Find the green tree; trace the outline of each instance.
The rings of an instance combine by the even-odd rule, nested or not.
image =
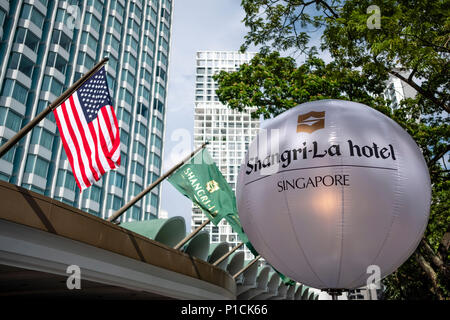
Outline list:
[[[432,200],[429,224],[418,249],[397,271],[384,280],[386,298],[401,299],[448,299],[450,287],[449,247],[450,243],[450,192],[449,171],[442,160],[450,152],[449,103],[449,56],[450,2],[425,0],[409,1],[359,1],[242,0],[242,6],[246,14],[244,21],[249,30],[241,50],[245,50],[251,45],[260,46],[260,52],[249,64],[245,64],[236,72],[222,72],[214,77],[219,83],[218,96],[220,101],[237,110],[252,106],[257,108],[253,115],[268,118],[279,114],[301,103],[321,99],[335,98],[360,102],[379,110],[399,123],[415,140],[421,149],[428,165],[432,183]],[[389,76],[399,78],[417,91],[416,97],[403,100],[400,106],[393,111],[388,107],[391,101],[386,101],[382,94]],[[316,48],[311,44],[310,34],[313,29],[321,31],[320,48],[329,52],[334,61],[327,63],[320,59]],[[297,67],[294,59],[280,56],[277,51],[299,52],[306,55],[305,63]],[[373,23],[379,9],[379,28]]]

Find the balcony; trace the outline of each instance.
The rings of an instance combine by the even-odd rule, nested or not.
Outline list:
[[[38,61],[37,60],[37,54],[24,44],[15,43],[12,48],[12,51],[20,53],[24,55],[29,59],[34,62]]]
[[[19,70],[12,69],[8,69],[7,71],[6,78],[7,78],[13,79],[19,82],[24,86],[27,88],[31,89],[31,85],[32,81],[31,77],[28,76]]]
[[[65,83],[65,75],[59,70],[53,67],[46,67],[45,70],[45,74],[53,77],[61,83]]]
[[[65,48],[58,44],[51,44],[50,47],[50,51],[52,51],[56,53],[62,57],[65,61],[70,61],[70,55],[68,51]]]
[[[17,113],[23,116],[25,115],[26,107],[26,106],[12,97],[10,96],[1,96],[0,99],[0,106],[3,106],[11,108]]]
[[[31,154],[39,155],[41,157],[47,160],[47,161],[51,161],[52,157],[52,151],[39,144],[31,144],[28,151]]]
[[[20,19],[18,25],[20,27],[31,30],[38,38],[41,38],[42,36],[42,29],[41,29],[30,20],[28,19]]]
[[[100,210],[100,204],[97,202],[93,200],[89,199],[82,199],[81,202],[81,207],[84,208],[90,209],[94,211],[99,212]]]
[[[64,198],[72,202],[73,201],[75,200],[75,192],[66,188],[62,187],[56,187],[56,188],[54,196]]]
[[[24,173],[22,183],[33,185],[39,188],[44,190],[46,189],[46,185],[47,179],[44,178],[32,173]]]

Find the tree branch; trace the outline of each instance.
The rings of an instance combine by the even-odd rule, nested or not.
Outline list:
[[[446,148],[439,153],[437,154],[431,159],[427,162],[427,166],[429,167],[431,166],[437,161],[441,158],[448,152],[450,151],[450,145],[447,145]]]
[[[429,255],[433,263],[439,270],[440,271],[445,273],[445,266],[441,256],[439,252],[437,253],[435,253],[431,247],[425,239],[424,237],[421,241],[421,248],[423,248],[427,255]]]
[[[444,103],[440,101],[431,93],[426,91],[421,87],[414,82],[409,80],[397,72],[393,70],[387,70],[390,74],[398,78],[408,84],[412,87],[419,93],[426,98],[430,100],[438,106],[444,109],[445,111],[450,113],[450,107]]]
[[[415,254],[415,258],[417,262],[422,269],[427,275],[431,282],[433,290],[433,293],[438,296],[439,300],[443,300],[438,283],[437,276],[436,272],[433,269],[425,259],[420,253],[416,252]]]
[[[335,19],[339,18],[339,15],[330,7],[326,1],[322,0],[317,0],[317,3],[320,4],[324,7],[329,10],[334,17]]]
[[[445,52],[449,53],[450,52],[449,48],[446,47],[446,43],[445,46],[442,46],[434,44],[413,34],[401,33],[400,35],[406,36],[413,37],[427,45],[423,45],[426,47],[429,47],[442,50],[439,52]]]
[[[448,225],[446,231],[443,236],[440,244],[439,245],[438,250],[437,250],[441,256],[445,264],[447,262],[448,252],[448,251],[450,247],[450,225]]]

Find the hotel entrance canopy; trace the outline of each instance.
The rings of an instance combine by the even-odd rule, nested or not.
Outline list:
[[[234,280],[232,275],[244,266],[243,252],[238,252],[216,267],[211,264],[227,251],[226,244],[210,246],[207,236],[201,233],[178,251],[171,247],[185,236],[185,224],[183,218],[176,217],[165,220],[145,221],[141,223],[125,223],[119,226],[48,197],[8,183],[0,181],[0,296],[17,297],[76,297],[118,299],[288,299],[316,299],[317,297],[304,286],[285,288],[278,276],[268,267],[258,268],[256,263]],[[81,290],[68,290],[66,280],[71,275],[65,272],[70,265],[77,265],[81,271]]]

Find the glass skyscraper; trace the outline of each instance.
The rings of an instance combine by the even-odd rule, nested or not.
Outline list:
[[[48,116],[0,160],[0,179],[13,183],[56,199],[105,219],[160,176],[164,132],[169,48],[173,7],[171,0],[87,0],[63,1],[41,0],[0,0],[0,144],[4,143],[31,119],[52,102],[66,89],[104,57],[110,57],[106,67],[109,88],[119,124],[121,140],[121,167],[117,170],[108,172],[95,184],[81,193],[77,187],[61,142],[53,114]],[[155,189],[124,214],[123,220],[145,220],[157,217],[160,205],[159,187]]]
[[[254,109],[249,108],[242,112],[235,111],[220,103],[216,94],[217,84],[211,77],[222,70],[227,71],[236,71],[241,64],[248,62],[254,57],[255,53],[242,53],[231,51],[198,51],[196,58],[196,77],[194,118],[194,137],[195,147],[199,146],[206,140],[210,142],[207,148],[219,169],[234,191],[236,186],[238,170],[248,148],[249,143],[256,137],[259,129],[259,119],[251,119],[251,113]],[[240,242],[238,236],[224,218],[217,226],[209,224],[204,228],[209,231],[211,243],[228,242],[234,247]],[[193,207],[192,221],[191,225],[193,230],[207,219],[198,207]],[[245,254],[247,261],[253,257],[249,250],[245,248]]]

